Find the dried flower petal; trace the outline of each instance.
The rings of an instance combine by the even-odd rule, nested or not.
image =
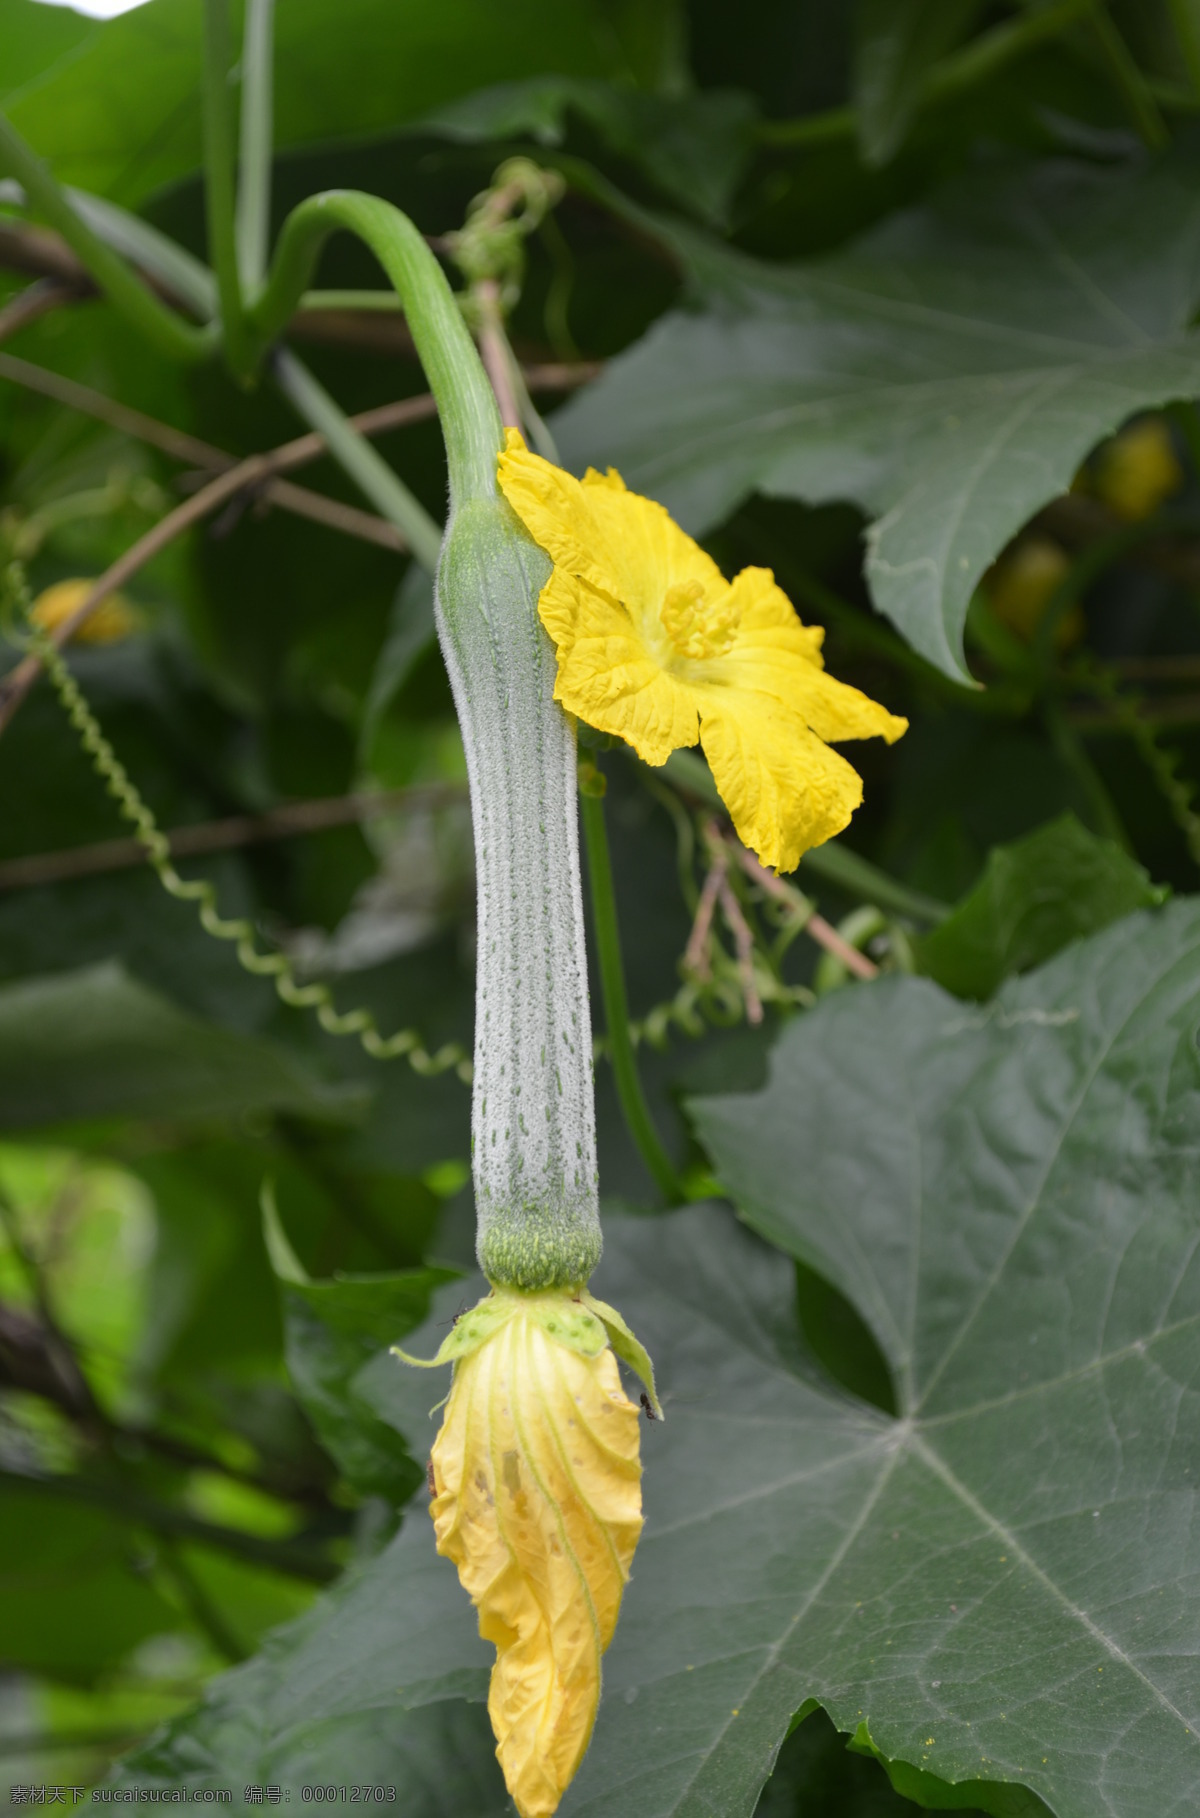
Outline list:
[[[621,1389],[615,1356],[603,1341],[603,1328],[568,1294],[510,1294],[482,1302],[493,1310],[485,1337],[458,1358],[445,1418],[431,1455],[436,1493],[431,1507],[439,1552],[453,1559],[479,1613],[481,1635],[497,1647],[488,1704],[505,1778],[521,1818],[550,1818],[585,1754],[600,1695],[600,1659],[614,1632],[625,1582],[641,1528],[639,1414]],[[497,1298],[512,1311],[496,1325]],[[602,1347],[593,1350],[593,1327]]]

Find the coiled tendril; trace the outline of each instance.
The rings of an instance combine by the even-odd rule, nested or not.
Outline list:
[[[338,1012],[328,985],[322,982],[301,984],[286,953],[260,953],[250,920],[220,916],[215,887],[208,879],[185,880],[172,864],[168,839],[113,750],[53,639],[31,616],[29,592],[22,573],[14,563],[6,577],[9,595],[24,622],[24,640],[42,663],[62,707],[94,769],[142,847],[163,888],[175,899],[196,904],[200,925],[212,938],[233,943],[239,964],[252,975],[270,978],[280,999],[291,1007],[314,1010],[322,1029],[334,1036],[357,1036],[368,1056],[381,1061],[404,1057],[419,1075],[437,1075],[452,1069],[466,1083],[471,1083],[471,1058],[459,1042],[446,1043],[431,1056],[417,1031],[409,1028],[384,1037],[368,1007]]]

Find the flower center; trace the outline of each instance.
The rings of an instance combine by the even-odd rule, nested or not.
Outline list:
[[[737,615],[729,590],[721,600],[705,605],[702,584],[694,579],[672,584],[667,590],[660,612],[660,620],[675,650],[681,656],[695,660],[723,656],[734,645],[737,629]]]

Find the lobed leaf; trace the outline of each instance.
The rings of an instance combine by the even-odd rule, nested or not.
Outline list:
[[[866,1734],[877,1752],[1004,1811],[987,1788],[1027,1787],[1061,1818],[1150,1818],[1191,1809],[1200,1790],[1195,1460],[1200,1319],[1193,1158],[1200,1133],[1200,904],[1183,902],[1126,919],[971,1012],[927,981],[898,977],[838,995],[785,1031],[762,1092],[697,1101],[693,1110],[720,1171],[766,1243],[711,1205],[656,1219],[612,1219],[598,1284],[652,1346],[669,1420],[646,1429],[645,1532],[607,1668],[593,1748],[561,1807],[564,1817],[748,1818],[795,1713],[816,1699],[844,1732]],[[197,1736],[229,1772],[297,1764],[305,1724],[308,1772],[335,1779],[369,1712],[393,1713],[396,1775],[404,1769],[404,1708],[482,1694],[488,1653],[419,1513],[361,1578],[276,1640],[261,1664],[217,1683],[203,1711],[126,1769],[132,1778],[193,1776]],[[791,1272],[772,1243],[819,1268],[862,1310],[895,1374],[897,1419],[855,1402],[819,1374],[796,1340]],[[381,1354],[356,1377],[354,1390],[422,1446],[429,1389]],[[470,1283],[441,1290],[419,1352]]]
[[[1067,488],[1086,453],[1133,413],[1200,391],[1200,340],[1189,327],[1200,284],[1200,159],[1192,143],[1155,165],[1139,161],[1111,170],[1068,160],[971,172],[924,205],[896,215],[832,257],[789,266],[767,265],[705,241],[694,232],[662,228],[692,275],[693,301],[663,318],[592,387],[555,417],[555,434],[567,465],[615,465],[630,486],[663,502],[693,534],[715,526],[753,491],[814,501],[855,500],[870,514],[866,570],[875,602],[922,655],[953,676],[965,677],[961,630],[973,589],[995,556],[1036,510]]]

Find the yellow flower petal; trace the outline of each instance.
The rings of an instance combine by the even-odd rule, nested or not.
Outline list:
[[[556,567],[538,602],[542,620],[559,649],[559,665],[554,696],[567,710],[597,729],[625,738],[649,764],[661,765],[676,747],[695,744],[700,733],[696,705],[689,692],[653,658],[624,608]]]
[[[825,672],[820,652],[823,630],[803,626],[769,569],[744,569],[731,584],[731,593],[741,607],[738,635],[732,649],[721,663],[720,680],[727,687],[759,690],[796,711],[823,741],[881,736],[891,744],[907,729],[907,720],[891,714],[860,691],[836,680]]]
[[[600,1694],[600,1659],[612,1636],[641,1524],[639,1413],[623,1394],[612,1350],[590,1355],[554,1336],[553,1296],[511,1296],[512,1314],[456,1364],[454,1382],[432,1457],[436,1493],[431,1507],[439,1552],[451,1558],[479,1611],[480,1633],[498,1648],[489,1694],[489,1709],[507,1785],[522,1818],[550,1818],[575,1772],[589,1742]],[[579,1315],[578,1303],[559,1295],[568,1319]]]
[[[137,615],[126,599],[119,593],[112,593],[92,612],[75,635],[79,642],[102,644],[121,641],[136,628]],[[55,583],[40,594],[31,607],[31,617],[42,630],[52,632],[70,618],[83,602],[95,584],[91,579],[71,579]]]
[[[799,718],[765,697],[744,697],[726,689],[702,712],[701,741],[717,786],[741,841],[756,852],[763,864],[782,873],[794,869],[802,853],[844,830],[862,799],[862,781],[851,765],[807,729]]]
[[[527,450],[518,431],[506,431],[507,446],[498,463],[501,489],[532,535],[561,569],[624,604],[640,630],[655,627],[662,599],[672,585],[693,580],[714,597],[727,588],[716,564],[677,526],[663,507],[628,491],[615,471],[603,476],[590,469],[582,482]]]
[[[527,450],[517,431],[509,430],[498,473],[505,496],[556,566],[539,599],[540,616],[558,651],[557,699],[583,722],[626,740],[648,764],[662,764],[673,750],[701,741],[740,837],[775,869],[791,870],[805,851],[843,829],[862,796],[858,776],[823,741],[878,736],[892,743],[908,723],[823,671],[821,629],[804,626],[769,570],[749,567],[727,584],[710,558],[654,503],[628,491],[618,475],[589,472],[582,483]]]

